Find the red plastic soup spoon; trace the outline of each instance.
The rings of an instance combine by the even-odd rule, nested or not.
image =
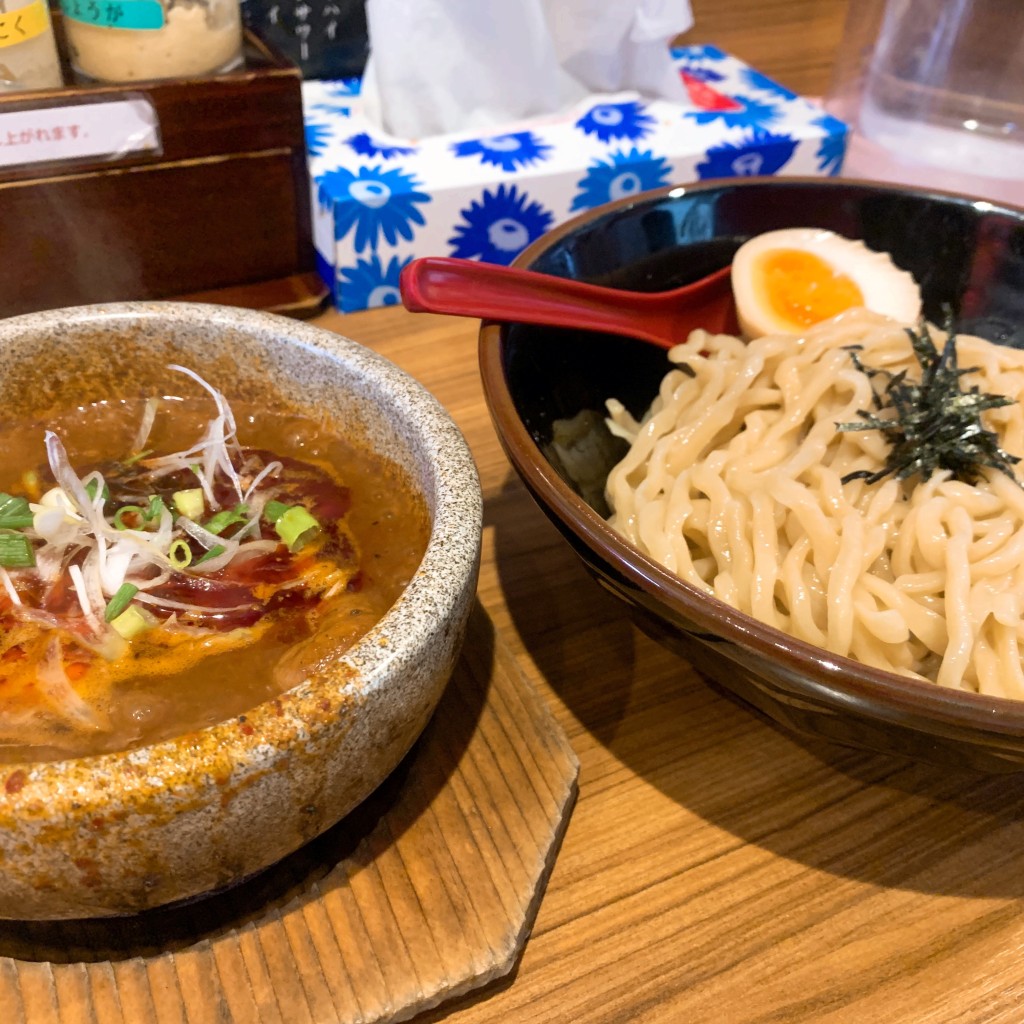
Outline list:
[[[667,348],[685,340],[690,331],[700,327],[716,333],[738,333],[729,266],[688,285],[663,292],[645,293],[598,286],[527,270],[456,258],[424,257],[412,261],[401,271],[400,288],[403,304],[409,311],[441,313],[483,319],[592,330],[629,336]]]

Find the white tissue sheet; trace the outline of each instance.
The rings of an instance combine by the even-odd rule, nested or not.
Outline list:
[[[559,64],[591,93],[638,92],[641,96],[681,102],[686,96],[671,58],[669,44],[674,37],[692,28],[693,18],[688,0],[554,0],[543,0]]]
[[[363,116],[358,81],[308,81],[303,84],[306,142],[312,189],[314,242],[320,271],[342,311],[399,303],[399,274],[411,258],[433,255],[454,256],[507,264],[539,236],[576,214],[615,200],[702,179],[752,175],[832,175],[843,166],[847,126],[737,59],[709,46],[690,46],[672,51],[673,70],[684,91],[680,101],[644,98],[635,92],[590,95],[564,112],[477,130],[410,139],[384,134]],[[697,216],[680,229],[679,244],[702,237],[706,222]]]
[[[562,111],[593,93],[634,91],[645,97],[681,100],[682,91],[670,59],[669,41],[693,25],[689,0],[368,0],[366,10],[371,54],[362,83],[363,113],[378,129],[403,138],[418,138],[457,131],[480,129]]]

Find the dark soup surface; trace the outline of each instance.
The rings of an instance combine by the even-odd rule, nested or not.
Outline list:
[[[336,656],[371,629],[400,595],[421,562],[431,526],[424,500],[397,467],[312,419],[235,405],[190,371],[177,368],[203,385],[209,397],[111,401],[68,409],[44,422],[0,425],[0,709],[0,761],[46,760],[122,750],[190,732],[243,712],[301,682],[313,665]]]

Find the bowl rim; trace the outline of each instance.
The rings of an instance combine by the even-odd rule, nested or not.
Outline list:
[[[483,321],[479,332],[478,355],[484,391],[503,449],[534,495],[543,495],[553,516],[594,554],[647,595],[675,607],[694,622],[743,649],[781,663],[790,671],[828,687],[834,697],[844,692],[852,702],[871,702],[873,716],[904,724],[908,714],[928,717],[936,734],[966,728],[999,737],[1024,734],[1024,700],[990,696],[949,688],[878,669],[796,638],[745,613],[687,583],[628,543],[553,470],[517,413],[502,367],[508,327],[492,321]],[[835,189],[841,187],[930,198],[970,205],[985,202],[985,213],[1006,215],[1024,220],[1024,208],[940,190],[857,179],[763,176],[759,177],[707,179],[698,183],[666,186],[614,201],[573,217],[540,237],[518,255],[512,265],[526,270],[563,237],[623,210],[687,194],[753,187]]]
[[[697,182],[670,184],[624,197],[578,213],[554,226],[523,249],[512,261],[511,266],[528,270],[542,254],[567,235],[586,224],[593,224],[621,210],[687,194],[718,191],[734,188],[747,189],[766,186],[771,189],[808,187],[834,190],[851,187],[856,190],[934,199],[975,207],[982,203],[983,212],[997,215],[1003,213],[1024,219],[1024,206],[989,199],[979,195],[951,191],[933,187],[908,185],[855,177],[820,177],[811,175],[753,176],[702,179]]]
[[[387,683],[390,675],[426,639],[427,630],[417,622],[418,612],[427,609],[433,622],[446,621],[460,600],[456,586],[443,595],[429,583],[433,575],[449,576],[457,570],[460,583],[475,577],[479,558],[483,500],[477,469],[465,438],[446,409],[426,387],[394,363],[354,339],[282,315],[224,305],[168,300],[99,303],[29,313],[0,320],[0,349],[18,332],[39,331],[48,326],[82,328],[145,320],[192,328],[198,323],[249,336],[256,343],[269,335],[339,365],[347,372],[388,387],[397,414],[420,443],[430,468],[425,482],[432,488],[431,528],[426,549],[410,582],[376,625],[332,664],[332,695],[352,694],[357,697]],[[308,745],[313,739],[309,716],[298,713],[323,698],[321,678],[311,675],[297,685],[241,713],[205,727],[127,750],[50,760],[0,763],[0,780],[24,771],[28,781],[16,790],[7,789],[5,814],[17,814],[19,806],[30,811],[42,791],[59,804],[71,804],[79,815],[91,802],[103,803],[103,788],[81,780],[120,778],[125,764],[144,766],[135,786],[118,786],[127,803],[164,788],[171,789],[202,774],[213,780],[225,765],[235,772],[263,771],[278,758],[287,758],[292,744]],[[283,722],[288,723],[287,742],[265,742],[263,734],[280,736]],[[286,694],[296,705],[282,718],[279,703]],[[239,730],[239,721],[251,725],[251,730]],[[445,462],[433,457],[444,450]]]

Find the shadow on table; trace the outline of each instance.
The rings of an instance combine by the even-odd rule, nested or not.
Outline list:
[[[1024,895],[1024,773],[996,776],[935,767],[790,736],[718,693],[685,664],[632,626],[621,604],[599,588],[566,543],[551,544],[555,530],[511,475],[502,496],[501,523],[516,522],[516,530],[496,530],[495,556],[506,602],[524,643],[550,685],[585,729],[632,771],[698,818],[742,840],[813,868],[880,886],[956,896],[1017,897]],[[581,758],[581,798],[586,801],[589,773],[583,744],[576,745]]]

